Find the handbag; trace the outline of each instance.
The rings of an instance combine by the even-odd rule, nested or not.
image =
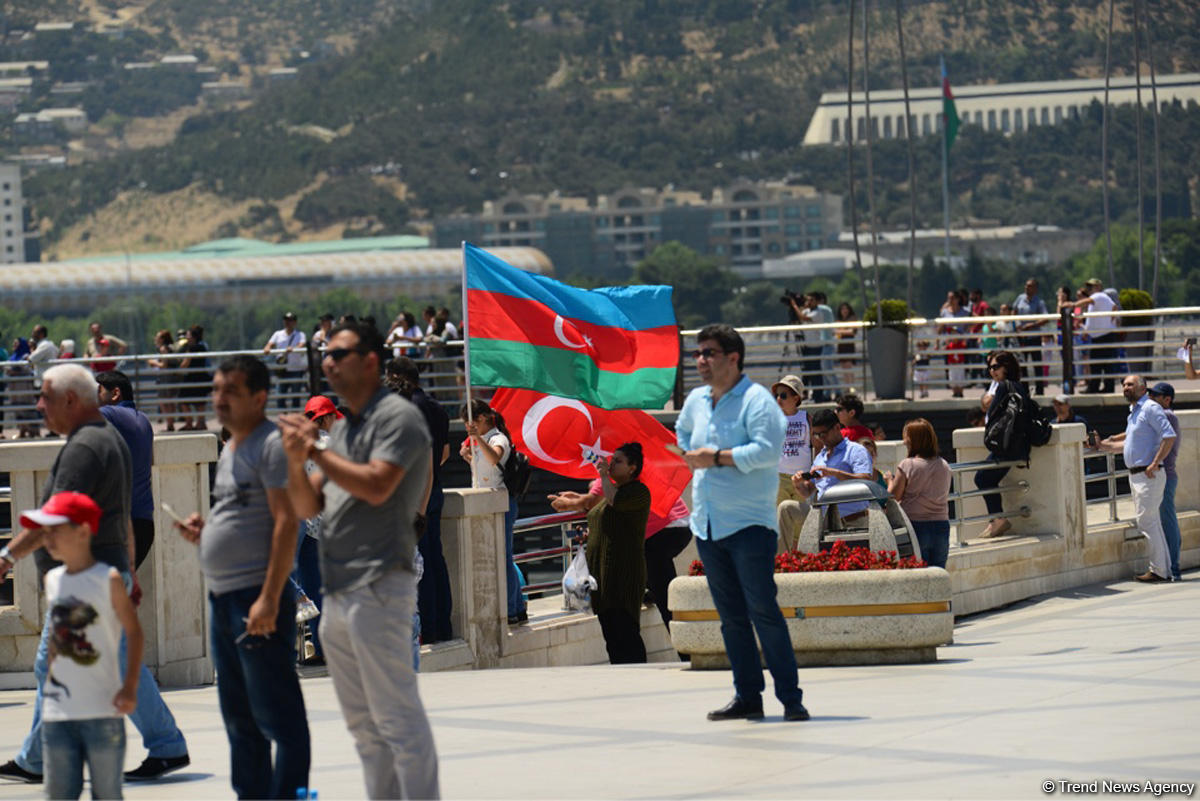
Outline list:
[[[564,575],[562,583],[564,609],[571,609],[587,613],[591,611],[590,593],[598,588],[597,580],[590,574],[583,545],[577,547],[575,555]]]

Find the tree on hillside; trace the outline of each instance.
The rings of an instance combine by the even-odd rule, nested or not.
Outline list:
[[[659,246],[650,255],[635,266],[632,284],[664,284],[674,287],[673,298],[678,322],[685,328],[696,328],[720,320],[722,303],[729,300],[731,292],[740,282],[736,275],[710,257],[704,256],[678,242],[672,241]]]

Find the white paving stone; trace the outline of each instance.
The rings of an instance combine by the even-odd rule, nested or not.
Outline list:
[[[420,680],[440,752],[443,793],[448,798],[558,799],[563,798],[1043,798],[1044,780],[1198,781],[1200,773],[1194,721],[1200,716],[1200,644],[1195,636],[1195,610],[1200,607],[1200,576],[1193,570],[1181,585],[1141,585],[1128,580],[1079,588],[958,622],[954,645],[940,649],[941,661],[933,664],[802,669],[801,680],[813,721],[784,724],[779,703],[767,697],[765,722],[708,723],[703,713],[724,704],[731,694],[728,672],[688,672],[677,665],[564,667],[427,674]],[[228,749],[212,687],[170,691],[165,695],[191,743],[192,767],[169,783],[126,786],[127,798],[229,798]],[[363,797],[358,762],[326,677],[303,681],[314,745],[313,787],[326,799]],[[31,716],[30,691],[0,692],[0,759],[14,754]],[[39,798],[41,788],[0,782],[0,799]],[[127,765],[143,757],[132,726]]]

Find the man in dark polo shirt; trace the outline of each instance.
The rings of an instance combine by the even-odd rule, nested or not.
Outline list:
[[[328,668],[345,719],[363,765],[366,793],[369,798],[439,798],[437,757],[429,722],[420,698],[411,654],[412,624],[417,582],[413,567],[417,540],[414,523],[424,504],[431,471],[431,439],[420,411],[413,404],[388,390],[381,382],[383,339],[374,327],[353,321],[333,328],[321,366],[331,386],[350,411],[335,423],[327,440],[319,441],[316,424],[301,415],[283,414],[278,417],[288,461],[288,488],[297,514],[304,519],[323,512],[324,526],[320,540],[320,562],[325,594],[320,633]],[[310,458],[318,469],[309,474],[304,465]]]
[[[43,504],[53,493],[69,490],[88,494],[102,509],[99,531],[92,541],[93,558],[116,568],[129,588],[131,581],[127,535],[129,530],[132,468],[129,449],[119,434],[99,412],[97,382],[90,371],[76,364],[52,366],[44,375],[38,406],[50,431],[68,437],[52,467],[42,495]],[[152,779],[188,764],[186,743],[162,700],[152,675],[143,663],[138,688],[138,706],[130,716],[151,752],[133,778]],[[41,723],[42,688],[48,671],[49,610],[34,664],[37,692],[32,730],[14,760],[0,766],[0,777],[38,784],[42,778]],[[57,564],[42,546],[43,530],[21,530],[0,554],[0,580],[17,560],[33,552],[41,576]]]
[[[416,363],[402,355],[388,362],[386,382],[391,389],[416,405],[424,417],[431,437],[432,475],[430,495],[423,514],[425,523],[424,531],[419,533],[418,549],[424,561],[424,572],[418,584],[418,607],[421,623],[421,640],[425,645],[453,639],[451,620],[453,606],[449,576],[442,546],[440,525],[444,499],[440,476],[440,467],[449,457],[449,418],[442,406],[423,392],[420,386],[419,371]]]
[[[124,372],[113,370],[98,373],[96,377],[101,414],[116,428],[130,450],[132,473],[132,495],[130,511],[135,546],[134,569],[138,569],[148,554],[154,539],[154,507],[151,483],[153,456],[153,429],[147,417],[136,409],[131,382]]]

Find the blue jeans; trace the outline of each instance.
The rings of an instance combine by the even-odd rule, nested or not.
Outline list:
[[[1012,468],[1006,467],[993,468],[981,469],[975,472],[974,482],[977,489],[996,489]],[[988,494],[983,497],[988,514],[993,516],[1002,513],[1003,509],[1002,494]],[[995,462],[1000,461],[999,457],[989,453],[987,461]]]
[[[760,700],[765,685],[755,631],[762,646],[762,652],[773,679],[776,697],[786,706],[802,703],[802,691],[798,686],[797,666],[786,623],[776,601],[774,570],[778,538],[776,532],[764,526],[750,526],[720,540],[695,538],[715,605],[721,621],[721,633],[732,670],[735,693],[749,704]]]
[[[210,641],[217,678],[220,707],[230,745],[231,783],[239,799],[294,799],[298,788],[307,787],[310,762],[310,742],[304,702],[295,670],[295,602],[291,592],[282,592],[275,632],[268,636],[242,636],[246,631],[245,619],[261,588],[253,587],[210,596]],[[272,766],[272,742],[275,747],[275,758]]]
[[[522,583],[521,575],[513,559],[514,547],[514,535],[513,531],[518,512],[518,500],[510,495],[509,511],[505,513],[505,556],[506,560],[507,608],[508,615],[516,615],[526,610],[526,603],[521,591]]]
[[[77,799],[81,796],[83,784],[83,765],[87,763],[93,799],[122,799],[122,777],[126,742],[123,716],[77,720],[47,721],[42,727],[44,762],[45,797],[49,799]]]
[[[929,566],[945,568],[948,557],[949,541],[949,520],[944,521],[911,521],[921,552],[921,557]]]
[[[1175,495],[1179,476],[1167,477],[1162,501],[1159,508],[1160,518],[1166,539],[1170,562],[1169,566],[1171,575],[1175,580],[1181,580],[1181,566],[1180,562],[1181,536],[1175,505]]]
[[[137,708],[128,716],[142,736],[143,744],[150,757],[173,758],[186,755],[188,751],[185,739],[161,696],[154,677],[143,662],[141,668],[137,693]],[[42,738],[42,692],[49,665],[50,610],[48,609],[35,658],[34,669],[37,687],[33,722],[29,733],[15,758],[16,763],[25,770],[39,774],[43,772]],[[126,656],[125,638],[122,634],[119,656],[119,661],[123,675]],[[124,572],[120,574],[127,588],[132,586],[131,576]]]

